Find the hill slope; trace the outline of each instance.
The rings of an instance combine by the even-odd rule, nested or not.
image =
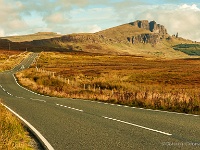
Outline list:
[[[32,51],[81,51],[94,53],[115,54],[126,55],[124,54],[139,55],[144,56],[170,58],[176,58],[187,57],[189,56],[181,51],[177,51],[173,49],[173,46],[183,43],[191,44],[194,42],[175,36],[171,36],[167,33],[167,29],[162,25],[158,24],[155,21],[140,20],[133,22],[108,29],[95,33],[87,33],[75,34],[63,35],[63,36],[52,33],[43,33],[41,37],[41,33],[37,34],[30,35],[18,37],[6,38],[16,42],[12,42],[12,46],[18,44],[18,47],[23,49],[27,48]]]
[[[191,55],[196,56],[196,55],[200,56],[200,44],[180,44],[173,46],[174,49],[185,53],[189,55]]]
[[[38,32],[38,33],[27,35],[15,36],[11,36],[0,38],[2,39],[6,39],[13,42],[21,42],[30,41],[37,40],[48,39],[63,36],[61,35],[56,33],[50,32]]]

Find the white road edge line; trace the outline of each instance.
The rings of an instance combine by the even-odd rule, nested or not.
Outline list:
[[[54,149],[48,141],[44,138],[40,132],[36,129],[27,121],[23,118],[10,108],[2,103],[1,104],[5,107],[16,116],[26,124],[29,128],[30,129],[33,131],[40,140],[41,141],[42,141],[44,145],[49,149],[47,150],[54,150]]]
[[[190,114],[183,113],[173,112],[160,110],[148,109],[136,107],[133,107],[121,105],[115,105],[120,107],[124,106],[126,108],[141,109],[139,110],[151,111],[165,113],[173,114],[180,115],[191,116],[196,117],[200,117],[200,115]],[[29,90],[26,88],[22,86],[18,83],[16,78],[14,74],[12,74],[15,80],[15,81],[19,87],[20,87],[34,94],[45,97],[49,97],[51,96],[47,96],[33,92],[34,91]],[[96,101],[85,100],[83,101],[89,102],[87,101],[91,102],[95,102]],[[106,105],[110,103],[102,103]],[[59,98],[57,97],[50,97],[53,98]],[[3,87],[2,89],[4,90]]]
[[[95,102],[99,104],[103,104],[108,105],[121,107],[128,108],[136,109],[148,111],[152,111],[157,112],[166,113],[180,115],[190,116],[199,117],[200,115],[190,114],[183,113],[173,112],[161,110],[155,110],[157,109],[153,110],[155,109],[150,109],[137,107],[129,106],[117,104],[108,103],[104,102],[93,101],[87,100],[82,100],[88,102],[88,101],[91,102]]]
[[[104,116],[102,116],[103,118],[115,121],[130,125],[141,128],[147,130],[159,133],[166,135],[171,136],[172,134],[157,130],[153,129],[143,126],[135,124],[120,120],[108,117]]]
[[[160,110],[148,109],[144,108],[134,107],[124,105],[114,104],[108,103],[104,103],[102,104],[108,105],[108,104],[112,106],[116,106],[120,107],[129,108],[142,110],[149,111],[158,112],[172,114],[180,115],[191,116],[196,117],[200,117],[200,115],[190,114],[183,113],[173,112]],[[98,101],[97,103],[99,103]]]
[[[16,73],[12,74],[17,85],[23,89],[32,93],[36,95],[50,98],[59,98],[57,97],[52,97],[47,95],[43,95],[32,91],[20,85],[17,81],[16,76],[15,78],[15,74]]]

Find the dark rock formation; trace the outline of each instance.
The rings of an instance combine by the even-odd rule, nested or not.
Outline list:
[[[133,43],[132,44],[142,43],[146,44],[144,43],[150,43],[154,45],[155,44],[159,41],[159,36],[156,34],[142,34],[138,35],[130,37],[127,38],[129,42]]]
[[[151,21],[149,24],[149,30],[154,33],[157,33],[164,38],[165,37],[168,35],[167,32],[166,28],[162,25],[158,24],[154,21]]]
[[[176,38],[178,38],[178,33],[177,31]]]
[[[136,26],[140,28],[142,28],[148,30],[149,30],[149,24],[148,20],[144,20],[140,21],[141,20],[137,20],[137,21],[130,23],[131,25]]]
[[[129,42],[133,43],[132,44],[140,42],[143,43],[148,43],[155,44],[161,40],[161,39],[169,37],[169,36],[166,29],[163,25],[158,24],[154,21],[150,21],[150,22],[147,20],[138,20],[134,22],[131,22],[130,24],[139,28],[148,30],[152,32],[152,33],[141,34],[139,35],[134,35],[131,37],[129,37],[127,38]]]
[[[149,21],[147,20],[138,20],[129,24],[132,24],[130,25],[136,26],[140,28],[148,30],[154,33],[160,34],[159,35],[164,37],[168,35],[166,28],[162,25],[158,24],[154,21],[147,22]]]

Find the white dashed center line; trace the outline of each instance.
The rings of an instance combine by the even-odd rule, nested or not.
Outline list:
[[[124,121],[112,118],[104,116],[101,116],[104,118],[110,120],[115,121],[126,124],[141,128],[147,130],[155,132],[166,135],[171,136],[172,134],[157,130],[153,129],[143,126],[139,125]]]
[[[34,101],[47,102],[45,100],[37,99],[29,98]]]
[[[83,110],[74,108],[72,107],[61,105],[60,104],[56,104],[57,106],[64,107],[69,109],[74,110],[81,112],[83,112]]]
[[[13,96],[13,95],[8,92],[7,93],[8,95]]]
[[[23,97],[14,96],[17,98],[22,99],[26,99]]]

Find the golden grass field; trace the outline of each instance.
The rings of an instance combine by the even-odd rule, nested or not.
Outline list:
[[[7,110],[4,106],[0,104],[0,149],[3,150],[15,150],[13,149],[20,150],[32,150],[34,149],[32,145],[31,146],[31,141],[27,131],[26,132],[20,121]]]
[[[8,70],[12,69],[15,65],[19,64],[24,58],[28,56],[29,52],[23,51],[25,52],[21,51],[15,51],[11,50],[13,51],[5,50],[0,50],[0,72],[7,70]]]
[[[126,105],[146,108],[157,109],[187,113],[200,114],[200,59],[177,59],[165,60],[132,56],[121,56],[111,55],[95,54],[76,52],[78,53],[64,53],[42,52],[36,63],[32,67],[17,74],[18,79],[20,83],[33,90],[43,94],[55,96],[64,97],[87,99],[103,101]],[[47,70],[45,74],[41,69]],[[41,70],[37,70],[35,65]],[[53,76],[50,72],[55,72]]]
[[[3,150],[10,150],[15,149],[30,150],[34,149],[33,146],[32,144],[31,146],[31,139],[28,134],[24,127],[21,123],[19,119],[18,119],[14,116],[4,107],[0,103],[0,149]],[[27,52],[23,53],[21,52],[23,51],[16,51],[0,50],[0,72],[3,71],[8,70],[12,68],[25,58],[28,54]]]

